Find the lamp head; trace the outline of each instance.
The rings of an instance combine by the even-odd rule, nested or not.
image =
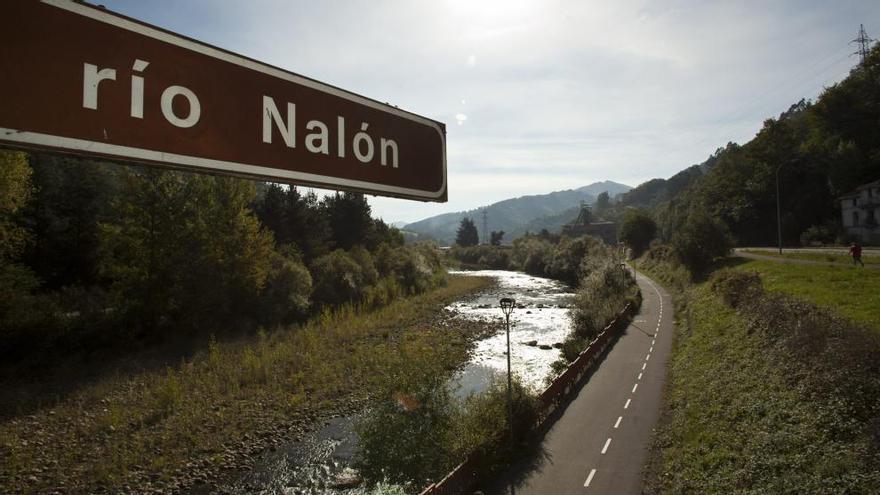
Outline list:
[[[500,301],[500,306],[504,314],[507,315],[511,314],[513,309],[515,306],[515,300],[511,298],[502,298]]]

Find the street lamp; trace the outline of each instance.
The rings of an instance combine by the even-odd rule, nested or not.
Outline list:
[[[776,170],[776,192],[777,214],[777,224],[778,246],[779,254],[782,255],[781,222],[780,192],[779,181],[779,174],[781,169],[785,163],[781,163]]]
[[[512,392],[511,365],[510,336],[510,317],[516,304],[514,299],[510,298],[501,298],[500,305],[502,311],[505,316],[507,343],[507,390],[508,416],[510,443],[511,453],[513,450],[514,437],[513,428],[513,415]]]

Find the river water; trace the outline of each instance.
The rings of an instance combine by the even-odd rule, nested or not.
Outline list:
[[[536,391],[543,390],[546,378],[550,372],[551,363],[560,358],[560,351],[552,346],[562,342],[570,331],[571,323],[567,308],[573,295],[568,287],[559,282],[518,272],[494,270],[451,272],[452,273],[476,276],[490,276],[498,280],[498,287],[452,304],[449,308],[468,318],[504,318],[498,304],[502,297],[515,298],[516,306],[511,316],[510,338],[512,371]],[[492,373],[507,374],[506,334],[502,332],[477,342],[469,363],[456,376],[453,380],[458,387],[457,394],[461,396],[482,391],[488,384]]]
[[[504,297],[514,298],[517,304],[511,316],[511,369],[528,385],[537,391],[542,390],[552,362],[560,358],[560,351],[552,345],[561,343],[569,332],[571,323],[567,310],[572,295],[568,287],[558,282],[517,272],[496,270],[452,271],[451,274],[494,277],[498,283],[494,288],[470,296],[446,307],[464,318],[484,320],[503,317],[498,301]],[[356,416],[329,419],[322,426],[302,439],[285,444],[257,460],[256,467],[225,486],[217,488],[216,493],[231,494],[289,495],[334,494],[359,495],[366,493],[364,487],[340,488],[339,484],[355,476],[351,468],[357,451],[357,438],[353,430]],[[507,374],[506,335],[503,331],[476,343],[469,362],[451,380],[450,386],[459,397],[484,390],[494,374]]]

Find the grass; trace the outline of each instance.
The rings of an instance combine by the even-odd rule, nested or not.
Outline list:
[[[786,259],[816,261],[819,262],[828,262],[843,263],[852,265],[852,259],[850,255],[846,254],[835,253],[803,252],[799,251],[791,252],[784,252],[780,255],[777,251],[744,249],[743,252],[753,254]],[[863,263],[867,265],[880,265],[880,256],[874,255],[868,255],[863,253],[862,258]]]
[[[802,298],[819,306],[827,308],[841,315],[880,331],[880,271],[853,267],[785,264],[761,260],[749,260],[738,265],[736,269],[756,271],[760,274],[766,290],[786,293]]]
[[[790,347],[780,344],[789,337],[774,334],[772,329],[756,327],[751,319],[742,316],[725,304],[704,284],[686,290],[687,309],[678,313],[675,348],[669,366],[669,381],[663,418],[654,439],[654,452],[644,488],[647,493],[874,493],[880,481],[880,473],[876,468],[877,456],[863,421],[853,419],[849,393],[831,392],[835,388],[821,385],[826,372],[813,373],[810,364],[794,358]]]
[[[207,473],[234,464],[236,453],[268,437],[289,434],[289,428],[306,425],[322,412],[368,397],[376,384],[372,377],[381,377],[404,360],[417,363],[420,358],[444,363],[450,371],[466,359],[470,339],[487,329],[487,324],[464,322],[448,325],[438,317],[442,307],[465,294],[488,286],[491,279],[450,276],[446,287],[395,302],[379,309],[363,312],[350,307],[321,315],[303,326],[258,335],[246,342],[224,343],[211,342],[202,353],[164,370],[104,379],[51,406],[26,417],[11,418],[0,424],[0,486],[4,493],[43,493],[58,489],[65,492],[129,491],[128,486],[145,487],[171,481],[194,463]],[[158,486],[174,492],[172,483]]]

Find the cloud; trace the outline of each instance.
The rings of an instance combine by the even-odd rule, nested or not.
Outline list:
[[[449,203],[444,205],[415,203],[389,199],[371,200],[376,212],[389,220],[412,220],[446,211],[459,210],[517,194],[540,193],[606,179],[634,184],[649,177],[665,177],[702,160],[729,141],[747,141],[768,117],[776,115],[802,97],[816,97],[824,86],[841,79],[855,62],[848,44],[862,22],[874,37],[880,36],[880,8],[874,0],[835,2],[788,0],[760,3],[687,0],[590,0],[457,0],[413,2],[407,0],[328,2],[273,0],[213,0],[134,2],[127,0],[101,0],[108,8],[450,124],[447,128]]]

